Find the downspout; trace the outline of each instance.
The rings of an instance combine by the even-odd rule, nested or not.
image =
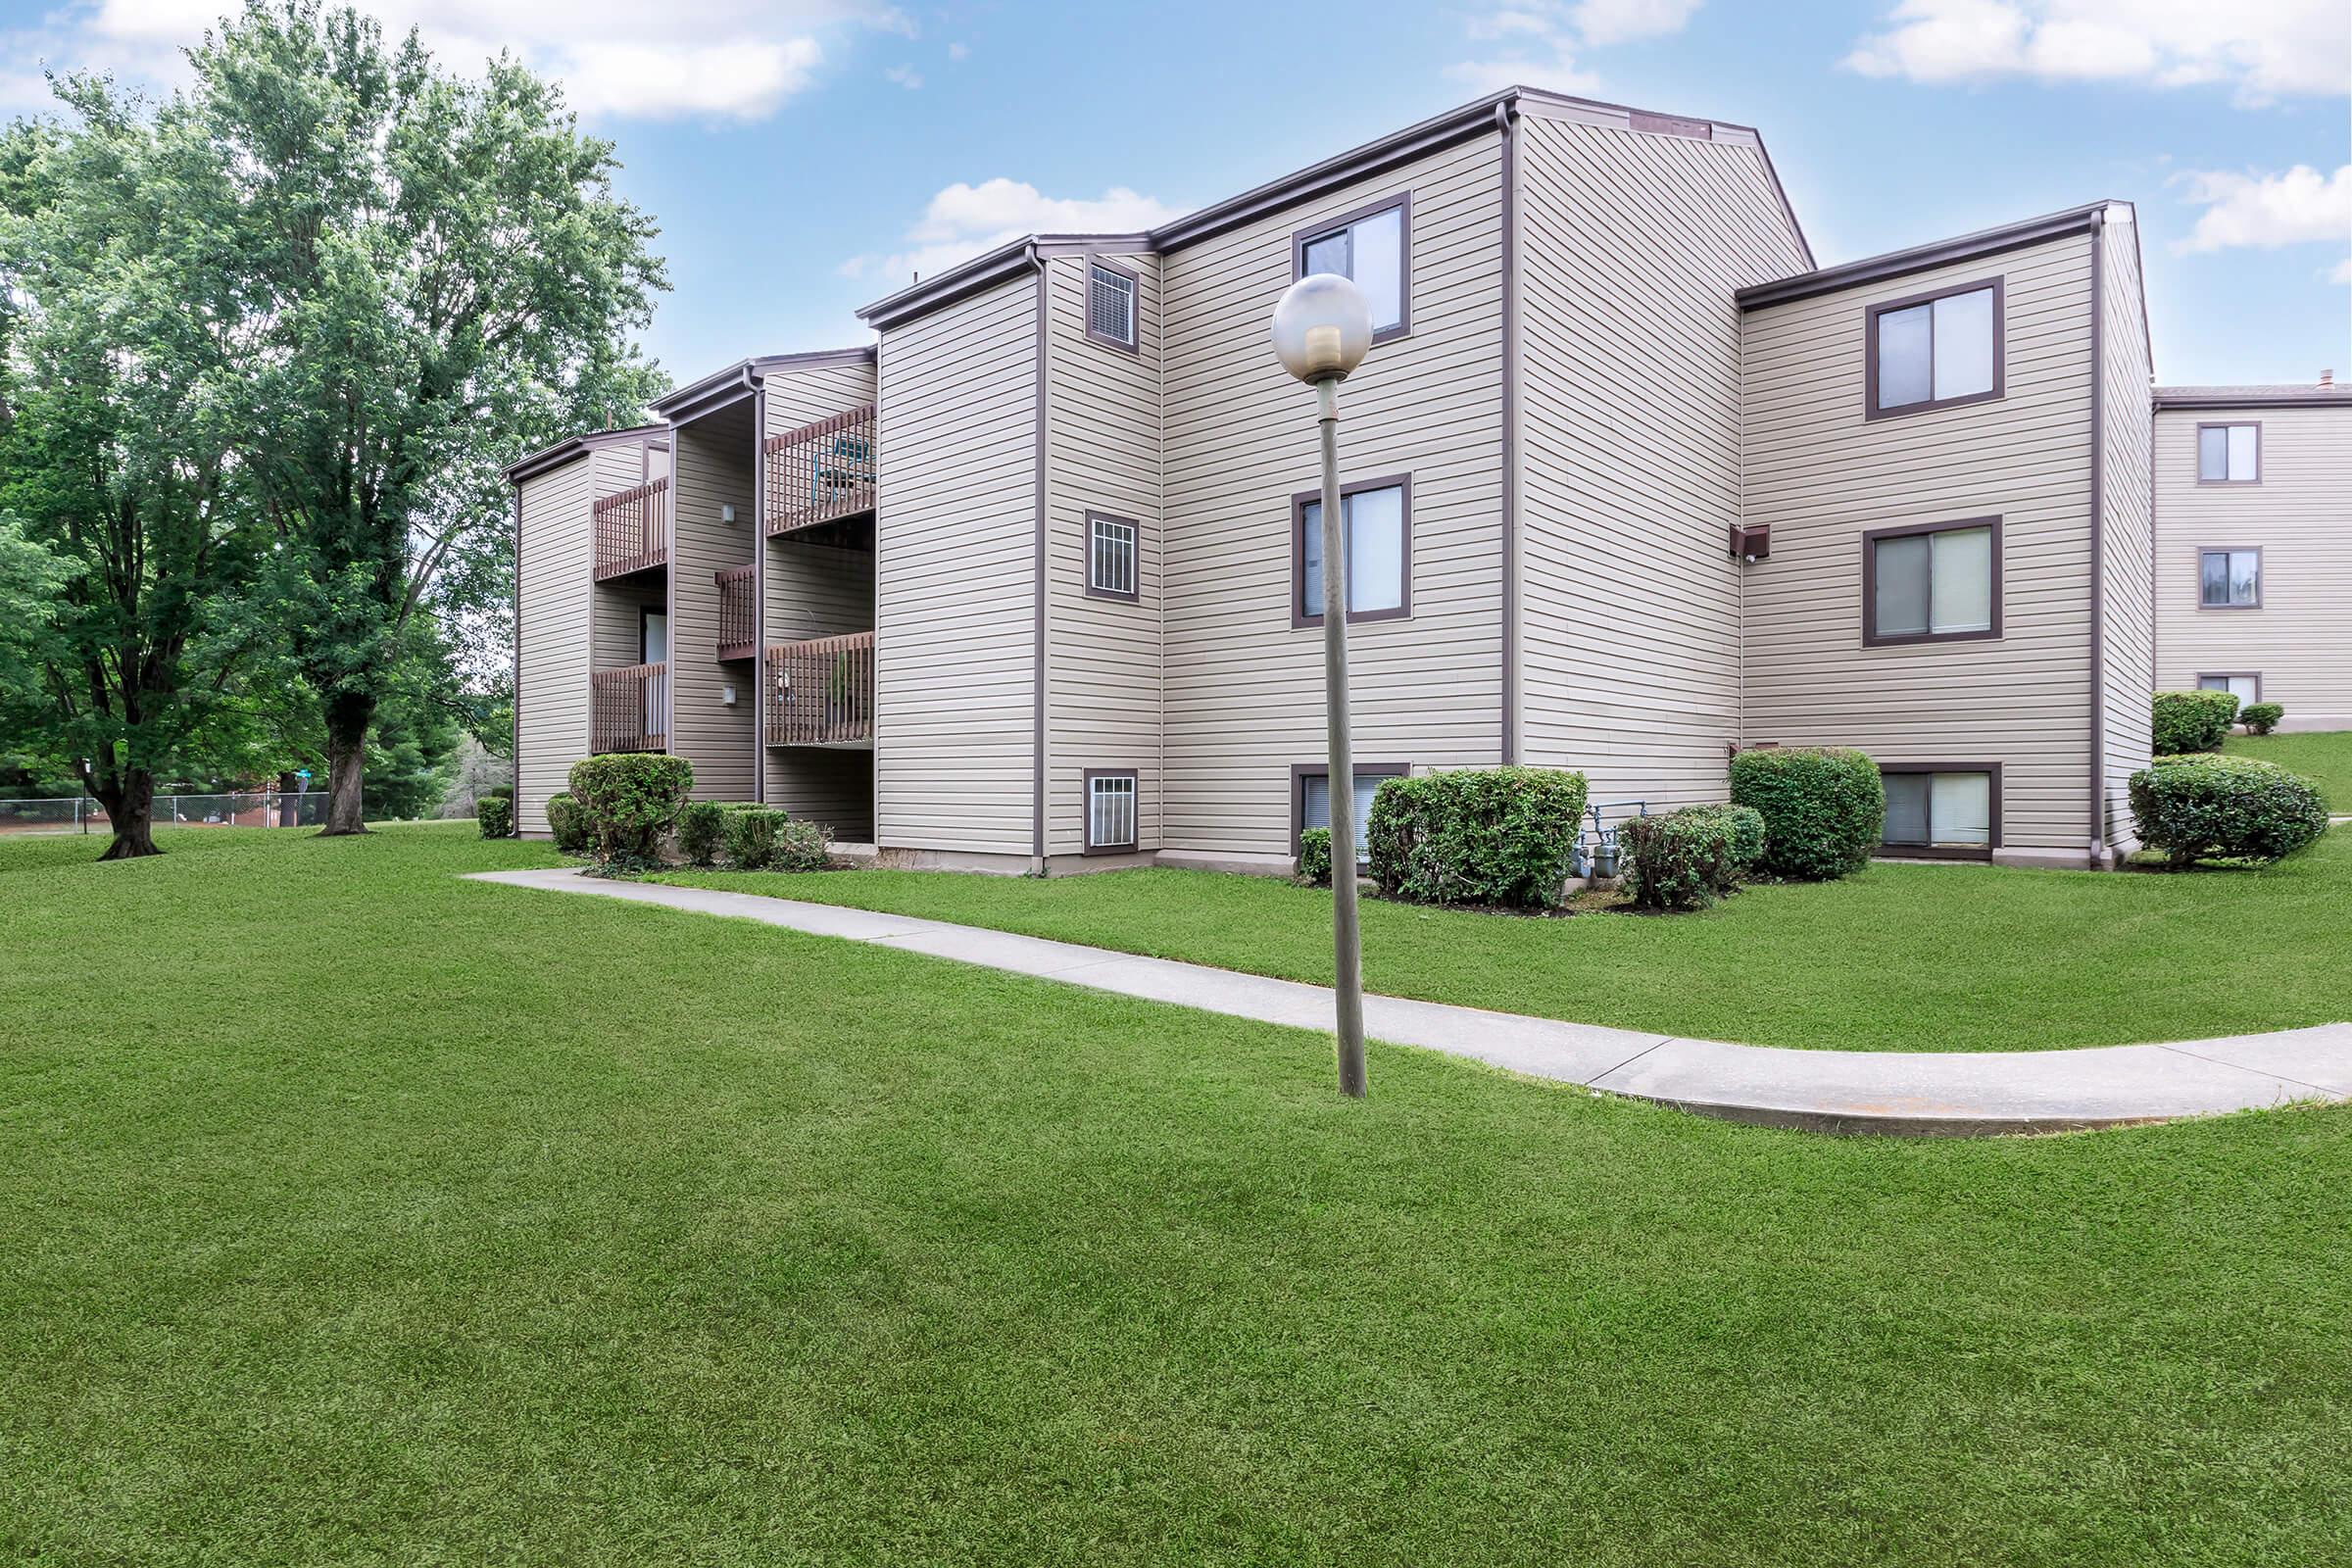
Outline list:
[[[753,801],[763,806],[766,770],[765,714],[768,683],[765,676],[765,619],[764,564],[767,557],[764,507],[767,496],[765,476],[767,423],[763,380],[754,399],[754,495],[750,511],[754,578],[752,683],[754,688]]]
[[[2090,822],[2088,857],[2091,868],[2105,868],[2107,859],[2106,827],[2104,644],[2105,582],[2104,577],[2104,288],[2103,261],[2105,213],[2103,208],[2090,219],[2091,343],[2090,418],[2091,440],[2090,486],[2090,684],[2089,789]]]
[[[520,595],[522,523],[522,501],[519,483],[514,484],[513,617],[513,685],[511,689],[511,759],[514,807],[513,831],[517,838],[521,837],[520,818],[521,802],[520,693],[521,653]],[[590,618],[593,625],[594,604],[592,595],[589,602]],[[591,533],[591,560],[593,572],[593,527]]]
[[[1034,519],[1033,562],[1033,873],[1043,875],[1046,871],[1047,743],[1046,738],[1047,689],[1047,549],[1048,515],[1047,461],[1049,284],[1048,264],[1033,240],[1025,249],[1026,260],[1035,270],[1035,321],[1033,350],[1036,362],[1033,447]]]
[[[1505,767],[1517,763],[1520,746],[1519,655],[1519,471],[1518,390],[1521,373],[1519,259],[1518,254],[1518,151],[1515,130],[1516,99],[1505,99],[1494,106],[1494,118],[1500,140],[1502,385],[1501,390],[1501,459],[1502,470],[1500,534],[1502,564],[1500,647],[1500,761]]]

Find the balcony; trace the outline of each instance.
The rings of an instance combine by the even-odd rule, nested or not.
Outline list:
[[[873,744],[875,638],[869,631],[767,647],[765,662],[766,701],[765,743],[774,747],[832,747],[869,750]]]
[[[591,753],[666,752],[669,672],[666,662],[591,672]]]
[[[665,565],[669,557],[670,535],[669,479],[665,476],[593,502],[592,511],[594,545],[593,578],[601,581]]]
[[[755,566],[748,564],[713,573],[718,599],[718,633],[715,656],[720,662],[747,661],[756,658],[758,643]]]
[[[875,505],[875,407],[870,404],[769,438],[763,443],[765,482],[764,530],[768,536],[792,535],[871,513]]]

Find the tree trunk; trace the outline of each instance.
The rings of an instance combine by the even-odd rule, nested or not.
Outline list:
[[[341,696],[330,701],[326,710],[329,772],[329,798],[326,821],[319,836],[340,836],[367,832],[364,819],[363,769],[365,739],[374,704],[372,699],[359,696]]]
[[[152,837],[153,776],[145,770],[131,770],[109,782],[94,782],[93,791],[106,810],[114,836],[100,861],[110,861],[160,855]]]

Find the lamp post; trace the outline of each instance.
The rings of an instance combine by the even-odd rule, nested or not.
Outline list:
[[[1320,532],[1328,738],[1327,785],[1333,880],[1336,1019],[1340,1088],[1348,1097],[1362,1099],[1367,1091],[1363,1032],[1353,808],[1354,793],[1347,650],[1348,562],[1337,467],[1338,384],[1358,367],[1371,345],[1370,312],[1363,296],[1350,279],[1319,272],[1297,280],[1278,302],[1271,321],[1272,346],[1287,371],[1316,389],[1321,448]]]

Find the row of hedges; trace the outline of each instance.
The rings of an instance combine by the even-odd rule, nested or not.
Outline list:
[[[793,871],[822,869],[830,859],[830,833],[821,824],[794,818],[785,810],[752,804],[697,802],[682,808],[677,822],[678,851],[695,866],[716,865],[721,850],[734,868],[746,870],[771,869]]]

